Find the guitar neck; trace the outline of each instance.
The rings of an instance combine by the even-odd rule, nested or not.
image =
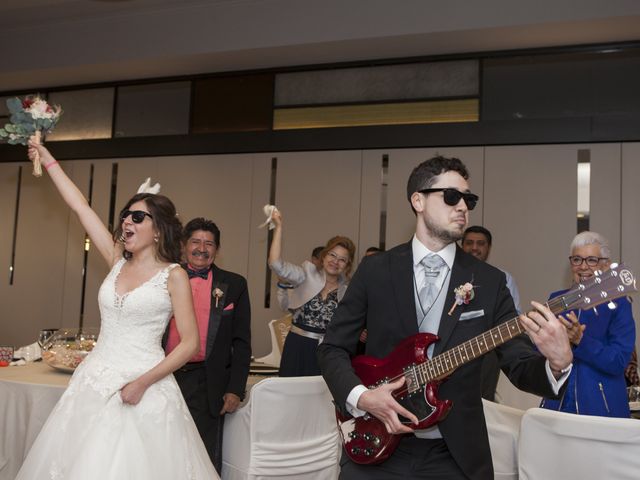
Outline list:
[[[415,367],[418,383],[422,386],[432,381],[441,379],[446,377],[459,367],[483,355],[526,331],[517,316],[453,348],[434,357],[428,361]],[[564,295],[554,298],[546,304],[553,313],[557,314],[567,309],[569,305],[573,304],[580,295],[580,291],[571,291]]]

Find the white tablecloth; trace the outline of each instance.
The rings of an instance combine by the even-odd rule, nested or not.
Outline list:
[[[30,448],[53,408],[68,385],[71,374],[58,371],[41,362],[37,362],[18,367],[8,367],[0,368],[0,480],[14,480],[20,467]],[[247,397],[244,402],[248,401],[248,394],[252,386],[267,377],[261,376],[249,376],[247,383]]]
[[[8,367],[0,368],[0,433],[0,480],[13,480],[30,448],[52,409],[64,391],[70,378],[69,374],[56,371],[42,362],[38,362],[19,367]]]

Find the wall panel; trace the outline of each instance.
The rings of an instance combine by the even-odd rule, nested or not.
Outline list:
[[[12,251],[17,190],[18,190],[19,169],[22,165],[22,175],[28,174],[28,164],[6,163],[8,164],[0,164],[0,308],[0,345],[14,345],[18,337],[14,333],[20,328],[17,324],[19,319],[15,317],[12,301],[14,288],[10,284],[11,255]]]
[[[273,281],[267,283],[268,228],[256,228],[266,220],[263,211],[263,206],[269,203],[270,193],[270,180],[272,172],[272,162],[273,154],[246,155],[251,159],[252,165],[251,177],[246,179],[252,186],[250,215],[248,217],[250,227],[247,280],[249,287],[252,315],[252,343],[253,355],[257,358],[269,353],[271,349],[270,335],[267,324],[271,319],[283,317],[284,313],[277,306],[275,302],[276,291],[273,287]],[[271,301],[269,307],[265,306],[265,296],[270,295]]]
[[[109,213],[111,194],[112,167],[113,161],[109,160],[99,161],[74,161],[74,171],[80,170],[84,172],[86,195],[88,195],[88,187],[90,168],[94,166],[93,181],[93,190],[91,200],[92,207],[99,216],[105,225],[109,226]],[[87,258],[85,291],[84,296],[84,304],[83,325],[87,327],[100,328],[100,316],[97,299],[99,288],[111,268],[95,247],[91,246]],[[74,251],[76,262],[71,265],[67,262],[67,269],[74,273],[81,272],[83,261],[82,242],[85,232],[80,226],[76,216],[72,215],[72,223],[81,231],[80,242],[74,238],[72,243],[71,234],[69,249]],[[78,297],[73,306],[76,316],[80,317],[80,298],[81,292],[77,292]]]
[[[360,213],[359,236],[357,247],[357,257],[360,261],[369,247],[379,247],[380,241],[381,213],[382,206],[381,201],[381,197],[383,194],[383,162],[382,155],[369,154],[369,152],[362,152],[362,169],[361,180]]]
[[[30,165],[23,164],[22,185],[20,199],[20,215],[18,223],[15,263],[14,284],[3,289],[7,295],[3,304],[3,318],[9,319],[10,327],[6,336],[8,344],[22,345],[36,341],[39,329],[66,326],[62,318],[65,278],[67,241],[69,228],[70,212],[61,199],[52,183],[45,173],[42,178],[32,177]],[[63,165],[66,170],[73,171],[71,166]]]
[[[485,225],[493,233],[493,246],[489,262],[507,270],[514,276],[520,292],[522,310],[528,310],[532,299],[540,301],[546,300],[550,292],[567,286],[568,277],[567,254],[568,244],[576,233],[577,195],[577,147],[570,145],[546,146],[487,147],[485,159]],[[516,390],[502,374],[497,390],[504,403],[521,407],[530,407],[539,404],[539,398]]]
[[[640,272],[640,216],[639,212],[640,202],[638,191],[638,179],[640,179],[640,143],[622,144],[621,208],[621,259],[633,269],[637,277]],[[636,294],[632,302],[634,316],[636,323],[636,345],[640,347],[640,298]],[[637,285],[640,287],[640,280]]]
[[[161,192],[169,197],[174,202],[183,226],[194,217],[203,217],[213,220],[221,231],[221,246],[216,259],[216,264],[222,268],[233,271],[246,276],[248,269],[248,249],[251,226],[249,222],[251,203],[251,178],[252,168],[251,155],[218,155],[220,156],[165,157],[158,160],[158,170],[157,179],[163,186]]]
[[[611,257],[613,261],[619,261],[620,257],[621,233],[621,181],[622,145],[617,144],[594,144],[585,146],[590,152],[591,173],[590,190],[590,230],[600,233],[609,240],[611,251]]]

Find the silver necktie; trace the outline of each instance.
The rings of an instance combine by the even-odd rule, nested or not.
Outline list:
[[[429,254],[421,260],[420,264],[424,267],[425,279],[418,293],[423,315],[426,315],[438,296],[439,290],[437,283],[438,276],[443,269],[448,267],[442,258],[436,254]]]

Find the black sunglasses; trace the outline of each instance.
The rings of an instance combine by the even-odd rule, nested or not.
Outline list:
[[[463,199],[468,209],[473,211],[479,199],[479,196],[471,193],[463,192],[453,188],[431,188],[427,189],[419,190],[419,193],[425,194],[437,192],[443,192],[443,198],[445,203],[450,206],[454,206],[458,204],[461,199]]]
[[[124,210],[120,216],[121,221],[123,221],[130,215],[133,222],[139,224],[143,222],[145,217],[153,218],[151,214],[140,210],[130,211],[132,210]]]

